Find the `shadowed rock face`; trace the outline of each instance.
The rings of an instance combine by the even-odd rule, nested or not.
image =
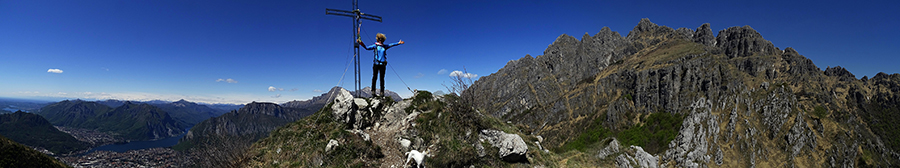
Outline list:
[[[712,164],[741,166],[756,165],[780,167],[793,166],[818,166],[822,162],[835,166],[850,166],[859,164],[880,165],[900,164],[898,151],[900,143],[891,148],[895,131],[887,127],[879,127],[874,124],[894,121],[885,118],[899,112],[892,103],[900,102],[900,75],[879,74],[871,79],[858,80],[844,68],[836,67],[822,71],[809,60],[790,47],[780,50],[749,26],[727,28],[714,35],[709,24],[704,24],[694,30],[683,28],[675,29],[655,24],[643,18],[625,38],[605,27],[594,36],[585,35],[579,40],[569,35],[561,35],[539,56],[527,55],[520,59],[511,61],[495,73],[480,78],[462,96],[473,98],[479,111],[525,127],[525,132],[545,137],[544,147],[554,149],[580,135],[593,120],[602,120],[603,127],[615,132],[645,124],[643,116],[654,113],[674,113],[684,115],[685,119],[675,137],[664,152],[657,153],[660,164],[674,163],[676,167],[694,167]],[[865,157],[879,158],[861,162],[862,154],[855,148],[869,153]]]

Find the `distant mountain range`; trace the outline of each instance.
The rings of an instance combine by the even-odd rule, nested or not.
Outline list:
[[[10,139],[24,144],[30,146],[38,147],[46,149],[54,153],[61,154],[88,149],[88,144],[77,140],[72,136],[57,129],[49,122],[41,116],[35,114],[18,111],[14,113],[0,115],[0,134]]]
[[[48,105],[43,108],[37,113],[47,118],[54,125],[77,128],[94,129],[103,132],[108,132],[120,137],[131,140],[143,140],[164,138],[183,134],[185,129],[203,120],[223,114],[223,110],[214,109],[207,106],[183,100],[169,103],[154,102],[146,103],[137,103],[129,101],[108,100],[102,101],[65,100],[60,102]]]

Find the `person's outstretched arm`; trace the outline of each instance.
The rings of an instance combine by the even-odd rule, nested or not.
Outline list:
[[[375,49],[376,44],[375,46],[375,44],[368,46],[365,45],[361,40],[357,40],[357,43],[362,46],[363,46],[363,48],[367,50],[371,50]]]
[[[400,41],[396,43],[392,43],[387,45],[386,48],[388,48],[402,44],[406,43],[405,42],[401,40]]]

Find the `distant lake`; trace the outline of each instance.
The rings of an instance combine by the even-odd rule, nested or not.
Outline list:
[[[185,133],[175,137],[171,137],[157,140],[149,141],[133,141],[128,143],[120,144],[114,144],[106,145],[94,148],[85,153],[86,154],[91,153],[95,151],[104,151],[125,152],[131,150],[135,150],[153,148],[166,147],[170,147],[176,145],[181,138],[185,136]]]

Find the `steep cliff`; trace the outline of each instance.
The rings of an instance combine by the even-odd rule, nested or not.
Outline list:
[[[720,30],[714,39],[707,23],[694,30],[683,28],[675,29],[655,24],[644,18],[627,36],[621,37],[605,28],[593,36],[585,35],[580,41],[564,34],[550,45],[543,55],[535,57],[529,56],[510,62],[497,72],[479,79],[463,95],[474,99],[479,111],[523,126],[523,131],[545,137],[545,146],[563,152],[587,133],[600,132],[587,138],[591,142],[598,142],[608,137],[618,138],[628,145],[642,146],[660,159],[655,165],[680,167],[709,166],[825,166],[887,165],[900,164],[897,143],[898,127],[885,123],[898,122],[898,75],[879,74],[871,79],[857,79],[845,69],[837,67],[822,71],[792,48],[778,49],[748,25]],[[669,114],[682,123],[670,128],[647,129],[661,122],[653,118],[657,114]],[[659,137],[663,143],[651,143],[654,138],[634,135],[642,129],[650,133],[677,131],[667,137]],[[601,148],[605,143],[589,143],[584,151]]]

